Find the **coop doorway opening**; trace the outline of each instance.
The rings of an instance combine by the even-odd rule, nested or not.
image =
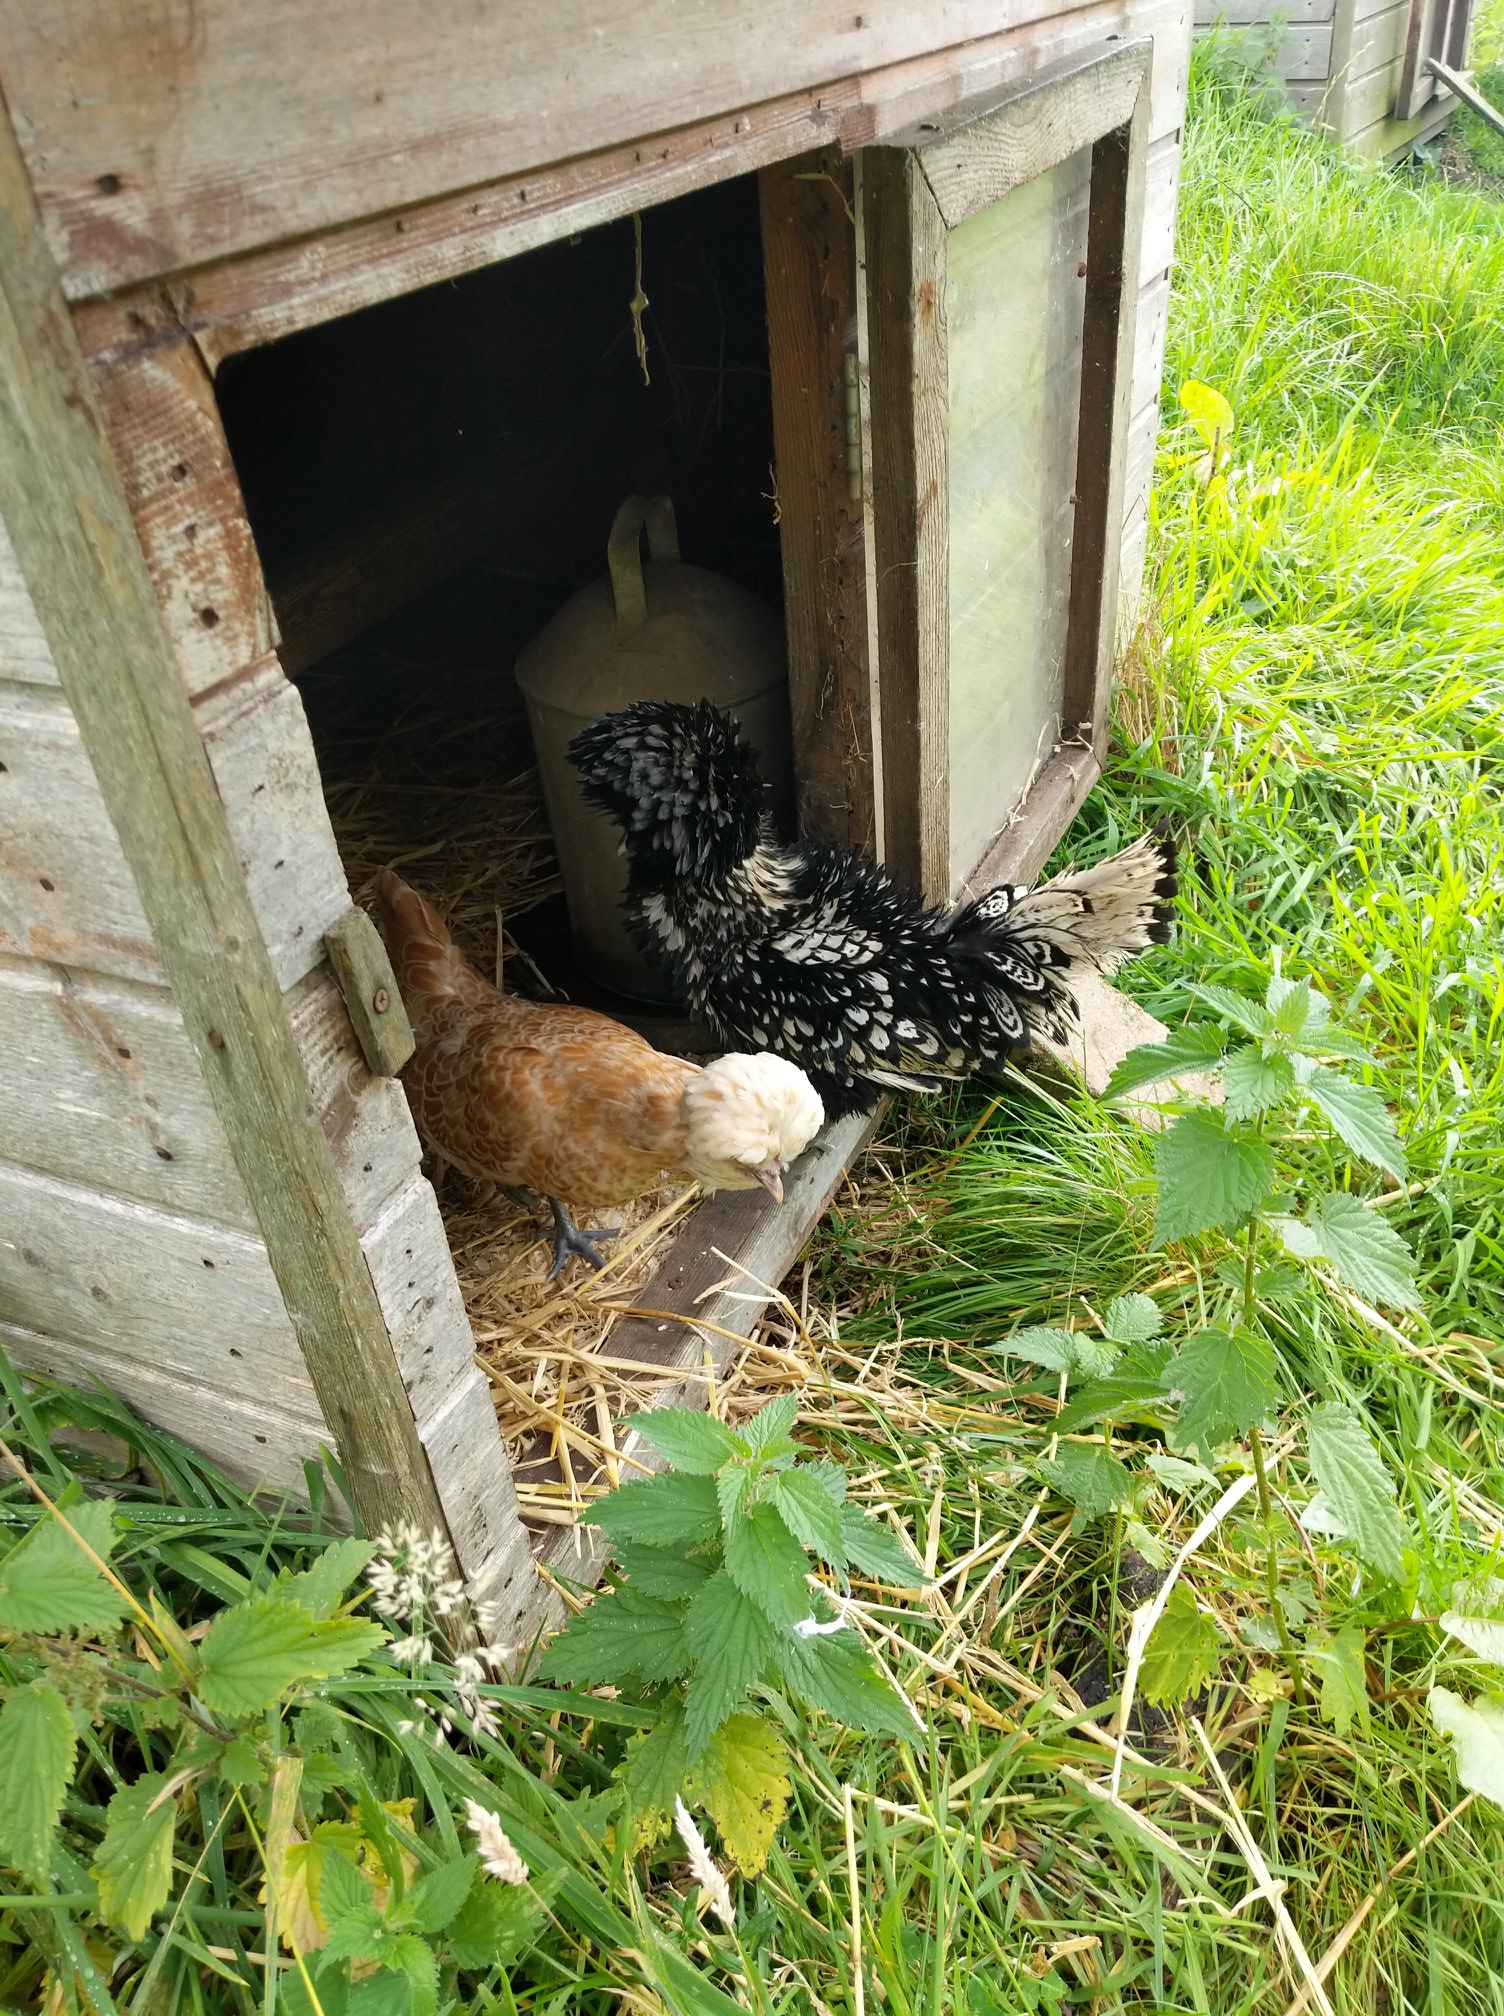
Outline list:
[[[516,661],[575,592],[606,574],[608,531],[627,496],[671,498],[682,557],[755,595],[782,627],[783,572],[774,500],[772,407],[757,182],[741,177],[226,360],[217,394],[280,632],[282,665],[301,693],[317,752],[327,808],[355,902],[369,906],[375,875],[390,865],[437,904],[469,962],[514,993],[572,1000],[633,1024],[660,1047],[696,1055],[705,1040],[680,1013],[607,990],[576,959]],[[614,1316],[655,1274],[690,1204],[679,1185],[591,1220],[623,1227],[601,1276],[574,1262],[563,1284],[549,1284],[545,1222],[431,1157],[446,1233],[528,1517],[561,1522],[610,1447],[612,1400],[596,1368]],[[536,1457],[543,1426],[560,1462]]]

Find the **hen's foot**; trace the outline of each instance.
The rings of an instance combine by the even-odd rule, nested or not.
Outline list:
[[[607,1256],[598,1250],[600,1243],[620,1236],[617,1227],[590,1232],[584,1231],[575,1224],[566,1206],[557,1200],[549,1199],[549,1204],[554,1223],[554,1260],[548,1279],[558,1278],[571,1256],[579,1257],[598,1270],[606,1264]]]

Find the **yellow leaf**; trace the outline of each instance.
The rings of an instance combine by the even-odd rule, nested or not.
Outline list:
[[[287,1847],[277,1894],[277,1915],[281,1941],[288,1951],[306,1954],[319,1950],[327,1940],[329,1930],[320,1905],[323,1873],[330,1855],[339,1854],[355,1862],[363,1845],[359,1829],[352,1824],[332,1822],[317,1827],[311,1840],[294,1839]],[[263,1880],[259,1901],[266,1902],[267,1886]]]
[[[731,1716],[713,1735],[705,1752],[686,1782],[689,1793],[713,1817],[729,1857],[743,1874],[753,1877],[763,1869],[774,1835],[785,1814],[790,1796],[787,1750],[777,1732],[759,1716],[745,1711]]]
[[[412,1796],[399,1801],[381,1802],[382,1809],[398,1824],[398,1851],[405,1893],[418,1875],[419,1861],[400,1838],[402,1834],[412,1837],[415,1801]],[[389,1880],[378,1851],[369,1841],[362,1840],[359,1867],[372,1883],[374,1891],[373,1904],[378,1911],[385,1911],[390,1887]]]
[[[1231,406],[1224,396],[1213,388],[1196,381],[1187,381],[1180,389],[1179,403],[1213,454],[1229,439],[1234,426],[1234,416]]]

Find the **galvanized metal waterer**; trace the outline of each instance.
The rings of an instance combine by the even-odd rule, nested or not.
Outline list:
[[[608,539],[608,575],[578,591],[519,655],[515,678],[527,704],[544,798],[556,846],[577,960],[602,985],[636,1000],[666,1005],[674,999],[671,985],[636,951],[621,915],[627,872],[616,825],[586,804],[566,747],[576,731],[637,700],[710,701],[736,717],[759,755],[775,826],[785,838],[793,834],[795,801],[784,638],[778,616],[739,585],[681,560],[671,499],[631,496],[619,508]],[[651,560],[644,566],[640,549],[644,530]]]

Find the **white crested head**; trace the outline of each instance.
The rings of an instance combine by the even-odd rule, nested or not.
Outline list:
[[[820,1098],[802,1068],[772,1054],[728,1054],[707,1065],[686,1087],[683,1097],[688,1136],[686,1165],[709,1190],[766,1187],[778,1202],[782,1200],[782,1177],[824,1124],[824,1110]]]

